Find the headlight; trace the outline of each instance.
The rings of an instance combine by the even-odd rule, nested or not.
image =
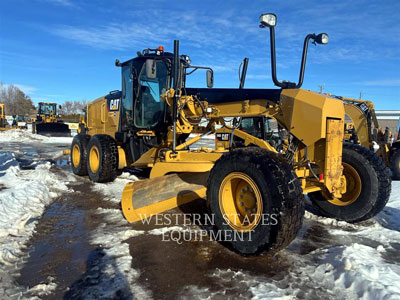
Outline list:
[[[276,26],[277,18],[275,14],[271,13],[266,13],[268,14],[262,14],[260,17],[260,26],[263,27],[272,27]]]
[[[324,33],[319,33],[321,34],[318,34],[316,38],[316,42],[319,44],[328,44],[328,40],[329,40],[328,34]]]

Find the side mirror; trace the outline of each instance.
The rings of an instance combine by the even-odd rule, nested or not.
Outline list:
[[[146,62],[146,74],[147,78],[152,79],[156,78],[156,61],[153,59],[147,59]]]
[[[62,107],[63,106],[59,105],[59,109],[62,109]]]
[[[207,70],[206,74],[207,86],[208,88],[212,88],[213,86],[214,79],[213,76],[213,72],[211,70]]]

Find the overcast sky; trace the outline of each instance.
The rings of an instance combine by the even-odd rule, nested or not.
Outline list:
[[[274,88],[270,74],[269,34],[268,29],[259,29],[259,19],[260,13],[273,12],[279,17],[276,31],[278,80],[297,81],[300,65],[301,51],[304,38],[307,34],[325,32],[329,34],[329,45],[310,45],[303,88],[313,90],[319,90],[319,85],[324,85],[324,91],[332,94],[357,98],[362,94],[362,98],[374,101],[377,109],[400,109],[400,1],[235,1],[149,1],[134,0],[102,1],[64,0],[2,0],[0,15],[0,81],[6,84],[16,84],[36,102],[41,101],[92,100],[121,87],[120,69],[114,66],[115,59],[126,60],[136,56],[136,51],[163,45],[167,51],[173,51],[173,39],[179,39],[181,52],[190,56],[193,64],[213,67],[215,72],[215,87],[235,87],[239,86],[238,71],[239,65],[244,57],[250,57],[246,87]],[[205,74],[201,73],[189,79],[190,86],[205,86]]]

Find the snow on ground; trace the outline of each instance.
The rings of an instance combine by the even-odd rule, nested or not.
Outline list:
[[[24,245],[28,240],[34,231],[36,223],[44,211],[46,206],[56,197],[61,193],[69,192],[67,185],[69,181],[75,180],[73,176],[66,174],[62,177],[50,171],[51,165],[49,162],[43,162],[37,161],[30,165],[30,169],[21,169],[19,163],[15,154],[7,151],[0,151],[0,281],[8,276],[3,266],[16,269],[21,260],[23,255]],[[53,288],[54,284],[50,284],[48,288]],[[0,289],[0,299],[2,293]]]
[[[103,200],[112,201],[110,202],[120,203],[122,195],[123,190],[126,184],[130,182],[137,181],[138,177],[127,172],[123,172],[121,175],[116,178],[113,182],[107,183],[94,183],[93,191],[97,191],[103,193],[107,197]]]
[[[255,277],[240,271],[224,270],[217,270],[211,277],[223,278],[227,276],[231,278],[238,278],[238,281],[250,287],[254,299],[288,299],[305,298],[326,299],[330,298],[339,299],[400,299],[400,181],[393,181],[391,197],[385,209],[371,221],[367,221],[366,224],[350,224],[327,218],[319,217],[307,212],[306,219],[315,221],[327,227],[329,234],[337,236],[341,244],[317,249],[305,255],[299,255],[288,250],[281,252],[291,260],[291,266],[288,273],[283,276],[279,275],[275,278],[269,278]]]
[[[132,257],[130,253],[129,245],[126,240],[144,233],[144,231],[133,230],[128,222],[122,217],[122,213],[120,209],[113,209],[97,208],[98,214],[102,215],[104,220],[91,234],[90,243],[94,245],[99,245],[103,254],[102,258],[97,260],[94,268],[92,267],[89,275],[97,281],[94,285],[84,287],[84,292],[80,295],[87,299],[115,299],[116,295],[129,299],[134,295],[134,299],[151,299],[150,292],[137,283],[140,273],[136,270],[132,268]],[[118,195],[122,192],[117,188],[122,188],[126,183],[127,179],[121,179],[111,184],[96,184],[94,189],[99,190],[106,191],[103,185],[111,187],[110,191],[118,191]],[[111,197],[109,193],[107,200],[115,202],[117,198]]]
[[[289,261],[289,269],[271,277],[251,274],[242,270],[220,269],[216,268],[208,275],[211,281],[217,280],[231,284],[250,291],[254,299],[291,299],[300,298],[329,299],[400,299],[400,181],[393,181],[391,199],[384,210],[372,220],[359,224],[351,224],[317,216],[309,212],[305,215],[306,223],[317,224],[325,229],[327,233],[335,242],[325,246],[317,247],[304,254],[299,254],[298,246],[307,239],[302,232],[289,248],[278,254]],[[0,155],[0,282],[7,283],[13,281],[2,273],[2,265],[13,265],[20,262],[24,245],[34,231],[35,225],[47,205],[61,193],[68,192],[67,182],[74,180],[74,176],[64,173],[66,178],[60,178],[50,170],[50,163],[36,161],[30,170],[21,169],[18,159],[14,153],[2,151]],[[90,236],[90,242],[101,246],[100,257],[92,267],[88,275],[88,280],[97,282],[90,286],[86,286],[85,295],[89,298],[111,297],[117,290],[141,298],[151,297],[151,293],[136,283],[140,273],[131,267],[132,258],[127,240],[143,234],[159,235],[172,230],[187,230],[183,227],[156,228],[148,231],[134,230],[123,217],[120,208],[99,208],[97,212],[103,216],[103,220]],[[124,173],[113,182],[105,184],[93,183],[93,190],[101,193],[105,196],[103,200],[110,201],[114,205],[120,201],[123,188],[129,182],[137,180],[136,176]],[[72,138],[49,138],[35,135],[19,130],[0,132],[0,142],[43,143],[70,143]],[[181,287],[192,295],[188,298],[208,298],[213,297],[208,289],[195,286]],[[30,295],[44,295],[56,287],[51,277],[48,281],[30,289]],[[205,139],[211,141],[211,137]]]
[[[217,269],[209,275],[211,280],[235,280],[235,286],[246,286],[252,294],[254,299],[283,299],[308,298],[363,299],[400,299],[400,232],[400,181],[394,181],[390,200],[384,210],[373,219],[360,224],[353,224],[322,217],[306,212],[306,220],[317,223],[324,227],[330,235],[337,237],[339,242],[332,246],[322,247],[303,255],[289,249],[281,251],[291,262],[291,267],[285,275],[269,278],[249,274],[243,271],[223,270]],[[94,235],[93,243],[103,241],[103,245],[112,245],[108,251],[114,256],[119,256],[124,259],[118,262],[124,271],[131,262],[126,244],[120,242],[129,238],[144,234],[159,235],[171,230],[186,231],[184,227],[171,227],[159,228],[148,231],[139,231],[131,230],[127,227],[119,209],[102,209],[98,212],[103,214],[104,218],[121,224],[121,232],[106,228],[106,224],[98,229],[98,233]],[[104,193],[108,200],[116,203],[120,201],[122,190],[126,183],[138,179],[127,173],[114,182],[106,184],[95,184],[95,190]],[[204,298],[210,297],[210,291],[206,288],[201,288],[194,286],[189,286],[184,289],[194,297]],[[138,275],[132,269],[130,274],[127,278],[135,279]],[[301,243],[304,237],[300,235],[294,243]],[[397,258],[391,259],[391,253],[399,253]]]
[[[15,255],[14,252],[18,250],[23,243],[29,238],[34,229],[36,221],[42,214],[46,206],[50,203],[51,199],[57,197],[59,193],[68,191],[66,184],[74,178],[70,175],[66,183],[64,178],[58,178],[55,174],[50,171],[51,164],[38,162],[36,166],[30,166],[35,169],[25,170],[21,170],[15,154],[8,152],[0,152],[0,183],[1,187],[0,196],[0,262],[6,264],[13,263]]]
[[[54,143],[62,143],[71,144],[73,137],[49,137],[32,133],[26,130],[12,129],[13,130],[0,131],[0,142],[9,142],[30,143],[35,142],[56,144]]]

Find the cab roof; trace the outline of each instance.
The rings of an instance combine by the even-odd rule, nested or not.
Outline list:
[[[131,59],[120,64],[122,65],[119,66],[124,66],[129,65],[132,61],[148,59],[149,58],[156,58],[160,57],[167,58],[173,58],[173,53],[167,52],[161,52],[160,54],[152,53],[146,53]]]

